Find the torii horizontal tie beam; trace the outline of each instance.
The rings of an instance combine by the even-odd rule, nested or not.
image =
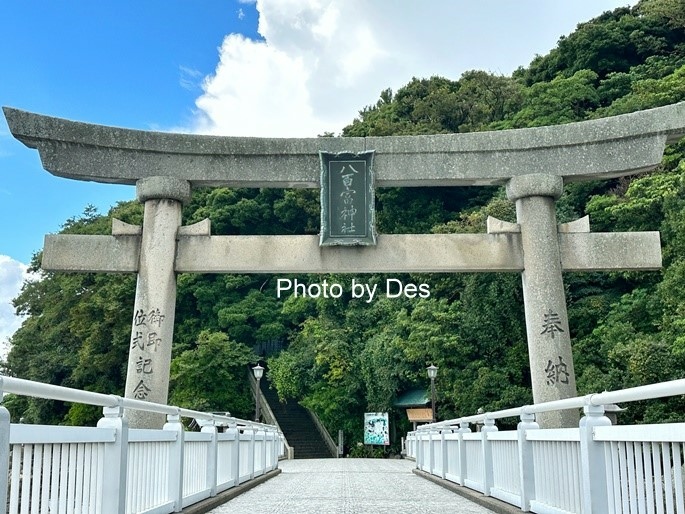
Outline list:
[[[380,235],[376,247],[319,247],[317,236],[179,236],[175,272],[204,273],[339,273],[520,272],[524,269],[520,234],[470,234]],[[657,270],[662,266],[658,231],[633,233],[562,233],[558,234],[564,271],[635,270]],[[47,235],[45,241],[42,269],[56,271],[101,272],[138,272],[140,236]]]
[[[522,174],[545,174],[561,176],[567,181],[599,179],[630,175],[652,169],[660,163],[665,145],[685,135],[685,102],[663,107],[612,117],[557,126],[460,134],[350,138],[262,138],[210,136],[152,132],[109,127],[65,120],[5,107],[4,112],[12,134],[29,147],[38,149],[45,169],[58,176],[74,179],[109,183],[132,184],[145,177],[169,176],[190,182],[192,186],[319,188],[319,152],[359,152],[375,150],[374,166],[377,187],[498,185]]]

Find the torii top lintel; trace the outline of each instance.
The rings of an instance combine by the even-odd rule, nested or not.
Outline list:
[[[168,176],[188,181],[194,186],[319,188],[319,152],[357,152],[375,150],[374,167],[377,187],[456,186],[504,184],[513,177],[530,174],[561,175],[565,181],[587,180],[631,175],[652,169],[660,163],[665,145],[685,135],[685,102],[619,116],[556,126],[473,133],[412,136],[307,138],[271,138],[231,137],[166,133],[117,128],[71,121],[3,107],[11,133],[30,148],[38,149],[44,168],[55,175],[78,180],[134,185],[139,179],[155,176]]]

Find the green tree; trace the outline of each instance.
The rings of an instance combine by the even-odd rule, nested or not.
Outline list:
[[[252,350],[243,344],[232,340],[224,333],[204,331],[199,334],[196,347],[191,350],[186,350],[172,360],[170,378],[170,403],[192,409],[203,411],[229,411],[232,415],[243,418],[250,418],[253,410],[252,394],[249,386],[247,364],[256,362],[257,357]]]
[[[647,17],[653,18],[660,22],[665,22],[670,28],[682,31],[685,27],[685,6],[680,0],[641,0],[637,6],[637,11]]]
[[[672,73],[662,78],[647,78],[631,82],[630,92],[614,101],[611,105],[594,112],[592,117],[602,117],[615,115],[677,103],[685,99],[685,65],[682,65]]]
[[[592,110],[598,107],[600,99],[596,86],[598,79],[597,73],[588,69],[578,71],[568,78],[560,75],[548,82],[539,82],[531,86],[526,92],[526,96],[522,108],[507,121],[492,125],[496,128],[518,128],[561,124],[585,119]]]
[[[607,12],[587,22],[579,24],[576,30],[568,36],[562,36],[557,45],[549,54],[536,57],[527,68],[521,68],[515,72],[515,76],[529,86],[536,83],[549,82],[559,75],[569,77],[581,70],[586,69],[594,71],[601,80],[613,73],[629,71],[631,67],[642,64],[648,57],[657,55],[670,56],[683,55],[683,25],[678,26],[674,24],[669,27],[664,19],[677,20],[679,15],[678,8],[670,9],[670,4],[677,4],[680,0],[653,0],[654,4],[669,4],[667,19],[657,14],[657,8],[649,6],[650,1],[643,1],[635,8],[622,7]]]

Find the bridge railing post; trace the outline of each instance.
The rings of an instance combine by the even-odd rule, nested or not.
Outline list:
[[[277,444],[279,439],[278,434],[275,430],[269,429],[267,433],[269,443],[267,447],[269,452],[269,459],[267,463],[268,470],[267,468],[264,472],[274,470],[278,462],[277,448]]]
[[[492,444],[487,436],[489,432],[493,432],[498,431],[498,427],[495,426],[495,420],[487,417],[481,430],[483,469],[483,493],[486,497],[491,495],[491,489],[494,484],[494,472],[493,467]]]
[[[128,439],[129,433],[128,422],[124,415],[124,408],[120,405],[113,407],[103,407],[103,417],[97,423],[97,428],[111,428],[115,430],[115,441],[104,445],[104,461],[107,465],[103,468],[102,498],[101,513],[106,514],[123,514],[126,508],[128,463]]]
[[[434,474],[435,466],[435,456],[434,439],[433,434],[434,436],[434,430],[430,429],[428,432],[428,471],[430,474]]]
[[[279,430],[277,433],[277,439],[276,460],[277,463],[282,457],[286,459],[289,459],[289,454],[285,444],[285,438],[282,432]]]
[[[252,426],[246,426],[245,431],[250,437],[249,443],[248,458],[248,463],[250,471],[249,478],[252,479],[255,477],[255,471],[256,461],[255,457],[256,443],[256,429]]]
[[[180,415],[167,415],[167,421],[162,430],[176,432],[176,439],[171,445],[169,453],[169,467],[168,471],[169,489],[169,496],[174,502],[174,512],[180,512],[183,507],[183,481],[184,459],[184,436],[185,432]]]
[[[422,431],[415,431],[415,460],[416,468],[422,470],[422,460],[423,456],[422,443]]]
[[[233,486],[238,486],[240,482],[240,432],[237,428],[237,424],[235,422],[231,422],[227,431],[227,433],[234,437],[232,445],[230,469],[231,469],[231,475],[234,479]]]
[[[259,446],[259,450],[256,454],[255,471],[255,476],[259,476],[265,472],[265,452],[266,448],[265,444],[266,438],[266,431],[261,427],[255,429],[255,447]]]
[[[605,410],[603,405],[597,406],[587,404],[584,409],[585,416],[579,422],[580,442],[581,490],[583,512],[608,512],[608,497],[606,477],[606,464],[603,443],[594,440],[594,427],[601,426],[610,426],[611,422],[604,414]]]
[[[0,514],[6,514],[7,510],[8,485],[9,475],[10,453],[10,413],[5,407],[0,405]],[[3,393],[0,388],[0,400],[1,402]],[[0,377],[0,386],[3,380]]]
[[[266,427],[262,427],[263,435],[263,447],[262,458],[262,474],[265,474],[268,470],[271,458],[270,457],[271,448],[270,441],[270,431]]]
[[[527,440],[526,434],[528,430],[532,430],[539,429],[539,425],[535,421],[535,414],[522,413],[520,416],[520,421],[517,428],[519,467],[521,506],[521,510],[525,512],[530,512],[530,501],[535,499],[535,472],[534,465],[533,446],[532,442]]]
[[[448,466],[448,442],[445,437],[446,434],[451,434],[453,430],[449,429],[444,429],[440,431],[441,441],[441,478],[446,479],[447,470]]]
[[[459,483],[461,486],[465,486],[467,463],[467,459],[466,448],[465,443],[463,439],[463,434],[471,432],[468,422],[460,422],[460,427],[457,431],[458,437],[458,450],[459,472]]]
[[[217,493],[217,477],[218,455],[218,446],[217,427],[213,421],[203,425],[201,428],[201,432],[210,434],[211,438],[207,454],[206,484],[210,490],[210,496],[215,496]]]
[[[277,467],[279,459],[280,437],[278,431],[272,429],[270,432],[271,436],[271,445],[270,450],[271,460],[271,464],[269,467],[269,472]]]

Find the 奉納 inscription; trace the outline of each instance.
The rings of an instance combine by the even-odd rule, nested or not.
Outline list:
[[[548,360],[548,363],[544,371],[546,375],[546,385],[553,385],[557,383],[565,384],[569,384],[569,379],[570,375],[567,364],[563,361],[562,357],[558,355],[558,362],[556,361]]]
[[[556,313],[551,310],[543,315],[543,329],[540,335],[548,334],[553,340],[555,337],[555,333],[559,332],[563,334],[564,330],[561,327],[562,322],[560,316]]]

